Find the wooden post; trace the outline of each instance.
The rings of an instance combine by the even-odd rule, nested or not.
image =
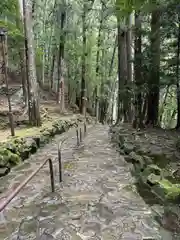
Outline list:
[[[98,91],[98,86],[96,86],[95,91],[95,109],[96,123],[98,123],[99,117],[99,104]]]
[[[7,31],[4,29],[0,29],[0,39],[2,48],[3,60],[3,66],[4,76],[6,87],[6,93],[8,102],[9,114],[9,122],[11,130],[11,135],[14,136],[15,136],[14,124],[13,117],[12,109],[11,104],[9,90],[8,80],[7,65],[8,63],[7,56],[8,58],[7,53],[7,34],[6,36]]]

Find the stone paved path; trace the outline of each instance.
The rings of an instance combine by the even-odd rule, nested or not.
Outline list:
[[[57,142],[65,137],[68,137],[63,148],[63,164],[64,172],[62,185],[58,183],[58,179],[57,164],[55,164],[56,184],[56,193],[50,193],[48,168],[45,168],[31,181],[8,207],[0,217],[0,239],[27,240],[61,240],[93,240],[97,239],[108,240],[138,240],[143,239],[160,240],[158,239],[168,240],[172,239],[169,233],[159,227],[159,226],[153,219],[151,210],[137,193],[134,184],[134,180],[130,172],[130,167],[111,145],[108,136],[108,127],[99,125],[89,127],[87,136],[84,141],[84,146],[76,148],[75,130],[71,129],[69,132],[55,138],[52,143],[48,144],[45,148],[41,149],[29,159],[29,161],[15,169],[11,174],[3,179],[9,182],[3,187],[8,190],[8,186],[16,185],[24,179],[24,177],[34,170],[34,168],[42,162],[45,156],[50,155],[56,160],[57,156]],[[6,224],[3,223],[5,217]]]

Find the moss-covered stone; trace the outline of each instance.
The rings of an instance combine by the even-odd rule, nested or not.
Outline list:
[[[160,175],[156,175],[153,173],[151,173],[151,174],[147,176],[147,184],[149,184],[151,186],[155,185],[161,180],[161,176]]]
[[[8,149],[4,148],[0,148],[0,165],[3,166],[8,166],[8,167],[17,165],[18,164],[21,162],[21,159],[19,155],[12,152]]]
[[[145,164],[150,165],[148,164],[153,164],[153,161],[151,157],[145,155],[143,156],[142,156],[144,160]]]
[[[158,186],[162,189],[164,190],[165,195],[166,199],[173,200],[179,199],[180,197],[180,184],[172,184],[171,182],[166,179],[162,179],[162,180],[158,182]]]
[[[126,142],[123,144],[123,149],[125,153],[125,154],[129,154],[134,151],[134,145],[132,143]]]
[[[144,165],[143,157],[139,155],[132,151],[129,155],[129,156],[132,161],[132,163],[137,165],[137,167],[140,167],[138,168],[143,169],[145,164]]]
[[[178,138],[176,142],[176,147],[179,152],[180,150],[180,138]]]
[[[162,175],[161,170],[157,165],[153,164],[146,166],[142,172],[141,172],[140,176],[141,180],[144,184],[148,184],[149,186],[153,186],[155,185],[157,181],[162,179]]]
[[[149,164],[151,165],[148,165],[144,171],[145,172],[147,172],[149,174],[154,173],[152,174],[159,175],[160,177],[161,173],[161,167],[160,169],[157,165],[153,164]]]

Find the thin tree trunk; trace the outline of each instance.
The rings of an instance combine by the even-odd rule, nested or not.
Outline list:
[[[6,93],[8,102],[9,114],[9,120],[11,131],[11,135],[14,136],[15,136],[14,125],[12,109],[10,96],[9,92],[8,75],[8,71],[7,73],[8,65],[7,67],[8,62],[7,49],[7,38],[6,33],[4,33],[4,37],[1,33],[0,43],[1,41],[2,50],[3,64],[4,62],[3,67],[4,76],[6,87]]]
[[[53,83],[54,71],[56,56],[55,51],[54,51],[52,59],[52,65],[51,69],[50,82],[50,87],[52,91],[53,89]]]
[[[108,116],[107,117],[108,119],[112,117],[112,115],[111,117],[113,111],[112,110],[114,105],[113,100],[114,102],[114,93],[116,82],[116,78],[111,84],[111,88],[109,92],[109,101],[107,113]],[[111,74],[112,74],[113,67],[115,56],[116,51],[117,47],[117,33],[116,35],[115,41],[114,45],[113,52],[110,65],[108,77],[109,77],[109,79],[111,78]]]
[[[162,104],[161,108],[162,110],[160,114],[159,120],[160,126],[162,121],[164,110],[164,108],[166,104],[166,100],[168,95],[170,86],[167,86],[164,98]]]
[[[179,76],[179,67],[180,59],[179,61],[180,55],[180,15],[178,12],[178,19],[179,23],[178,28],[177,46],[177,56],[176,71],[176,78],[177,94],[177,123],[176,128],[179,129],[180,127],[180,91]]]
[[[114,45],[113,52],[110,65],[109,72],[109,79],[112,73],[114,61],[117,47],[117,44],[118,40],[117,42],[118,38],[116,34]]]
[[[120,25],[120,21],[118,18],[118,24],[117,28],[118,32],[117,34],[118,38],[118,92],[117,109],[117,119],[116,123],[120,122],[121,120],[122,114],[122,110],[121,105],[122,104],[121,89],[122,85],[121,80],[122,82],[121,75],[121,71],[120,73],[121,69],[121,33],[122,35]]]

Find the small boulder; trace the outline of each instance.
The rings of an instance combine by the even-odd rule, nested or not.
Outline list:
[[[120,147],[123,146],[124,142],[124,136],[121,134],[119,134],[118,137],[118,142]]]
[[[150,164],[152,165],[149,165],[145,168],[141,174],[141,179],[144,183],[149,185],[152,186],[156,185],[158,181],[162,179],[161,169],[156,165],[154,164]]]
[[[161,179],[161,176],[156,175],[152,173],[147,177],[147,184],[149,184],[151,186],[158,184],[158,183]]]
[[[131,159],[133,164],[138,164],[141,170],[142,169],[143,169],[145,164],[144,163],[143,157],[139,155],[132,151],[133,152],[130,152],[129,156]]]
[[[2,167],[0,167],[0,177],[2,177],[6,175],[10,172],[10,168],[6,166]]]
[[[154,188],[153,190],[162,197],[167,200],[172,201],[179,201],[180,197],[180,184],[172,184],[169,180],[165,179],[161,179],[158,183]]]
[[[153,162],[151,158],[151,157],[144,155],[143,157],[144,161],[147,165],[154,163]]]
[[[134,148],[134,145],[131,143],[130,143],[127,142],[123,144],[123,147],[125,154],[131,154],[129,153],[133,152]]]

